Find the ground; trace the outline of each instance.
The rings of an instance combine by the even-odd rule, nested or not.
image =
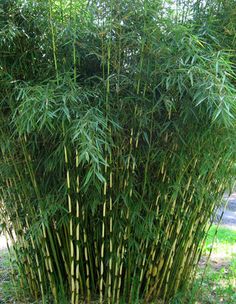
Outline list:
[[[179,295],[173,300],[172,304],[236,304],[236,191],[228,199],[228,204],[226,210],[222,209],[218,210],[218,216],[219,218],[224,210],[224,214],[220,225],[214,224],[210,229],[204,249],[204,253],[199,265],[199,269],[193,291],[189,294]],[[6,242],[4,237],[0,235],[0,304],[33,304],[33,302],[29,301],[19,286],[14,286],[11,282],[11,276],[15,275],[10,263],[6,246]]]
[[[201,281],[202,274],[204,277],[201,288],[198,289],[196,300],[193,304],[236,304],[236,191],[228,199],[227,209],[222,208],[218,212],[219,219],[223,211],[223,217],[219,226],[216,224],[211,227],[204,249],[204,255],[200,262],[198,276],[200,277],[196,281],[196,285],[198,288],[198,280]]]
[[[199,267],[198,279],[196,281],[196,287],[203,276],[203,283],[198,292],[197,301],[193,302],[195,304],[236,304],[236,230],[236,226],[232,226],[229,228],[223,225],[218,227],[215,224],[211,229],[207,240],[203,257],[201,260]],[[216,229],[218,230],[213,247],[212,246],[212,241],[214,237]],[[208,257],[211,250],[213,251],[209,259]]]

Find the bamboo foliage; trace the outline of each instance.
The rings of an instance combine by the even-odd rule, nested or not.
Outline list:
[[[97,301],[101,303],[147,303],[155,299],[161,299],[166,303],[193,278],[207,231],[225,191],[232,189],[235,175],[235,116],[236,112],[234,62],[232,35],[235,31],[231,21],[223,23],[229,36],[223,38],[221,31],[211,29],[229,9],[227,4],[222,2],[202,6],[190,1],[178,1],[176,6],[158,1],[121,0],[117,1],[21,1],[8,1],[2,6],[0,38],[1,107],[0,124],[1,159],[0,164],[0,212],[2,229],[12,241],[12,248],[22,286],[27,286],[31,296],[45,303],[80,303]],[[201,27],[202,17],[208,24],[209,32]],[[228,21],[235,17],[227,16]]]

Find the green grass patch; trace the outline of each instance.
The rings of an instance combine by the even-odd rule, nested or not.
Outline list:
[[[218,268],[215,268],[210,265],[208,267],[201,287],[196,294],[196,301],[191,303],[211,304],[222,303],[227,304],[231,304],[236,303],[236,256],[234,256],[228,265],[223,266]],[[198,287],[200,283],[201,278],[200,278],[202,274],[200,273],[199,277],[196,281],[196,287]]]
[[[222,226],[213,225],[210,229],[204,246],[202,259],[197,274],[196,279],[193,285],[193,289],[190,292],[185,290],[179,293],[171,302],[171,304],[221,304],[219,303],[228,304],[236,304],[236,231]],[[210,252],[212,253],[206,266],[206,263]]]
[[[19,279],[18,280],[18,275],[17,268],[14,261],[12,266],[9,256],[8,252],[6,249],[0,251],[0,304],[38,304],[42,303],[38,301],[36,302],[32,301],[29,297],[29,292],[27,288],[22,286]],[[13,281],[13,275],[15,279]]]
[[[218,303],[231,304],[236,303],[236,231],[222,226],[213,225],[209,231],[204,248],[204,255],[207,256],[212,249],[211,257],[209,260],[205,274],[201,286],[200,285],[204,271],[204,269],[200,269],[195,283],[196,297],[192,303],[201,304],[214,304]]]
[[[223,226],[219,226],[215,239],[215,243],[218,244],[220,245],[218,246],[225,245],[235,245],[236,243],[236,230],[234,230],[227,228]],[[216,233],[217,226],[215,225],[213,225],[210,229],[208,235],[205,246],[205,249],[207,249],[209,245],[211,245],[213,241],[215,233]]]
[[[209,253],[212,248],[212,254],[215,255],[220,255],[225,258],[227,258],[227,255],[231,260],[231,255],[236,254],[236,230],[230,229],[223,226],[219,226],[217,230],[217,225],[213,225],[210,229],[205,244],[203,251],[205,255],[209,254]]]

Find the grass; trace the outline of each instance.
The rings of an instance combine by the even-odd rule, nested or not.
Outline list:
[[[201,288],[198,294],[197,300],[195,303],[203,304],[207,303],[209,304],[218,303],[231,304],[236,303],[236,255],[234,255],[228,265],[223,265],[220,267],[213,267],[209,265]]]
[[[222,226],[219,227],[213,245],[213,241],[217,226],[213,225],[209,231],[208,237],[205,244],[203,257],[201,260],[194,287],[191,293],[179,294],[172,302],[172,304],[180,304],[184,303],[193,304],[216,304],[221,303],[228,304],[232,304],[236,303],[236,231]],[[33,303],[24,295],[22,295],[22,291],[19,286],[13,286],[10,277],[10,270],[11,268],[8,255],[6,250],[1,252],[0,265],[0,303],[15,303],[19,304],[24,303]],[[211,248],[212,250],[211,256],[206,267],[207,256],[209,255]],[[22,302],[19,301],[15,302],[17,298],[25,299]]]
[[[7,300],[6,299],[5,286],[10,285],[10,278],[9,273],[10,265],[7,251],[5,250],[1,250],[0,261],[0,303],[5,303],[3,302]]]
[[[16,267],[12,268],[12,265],[10,261],[8,252],[6,249],[2,249],[1,251],[0,249],[0,304],[34,304],[38,304],[41,302],[39,301],[35,302],[30,300],[29,293],[26,288],[23,288],[18,280],[14,280],[14,284],[11,276],[17,276],[17,274]]]
[[[230,229],[223,226],[220,226],[217,232],[213,246],[213,253],[217,253],[225,251],[230,253],[229,254],[233,251],[235,254],[236,252],[236,230]],[[212,246],[213,241],[214,237],[217,227],[216,225],[213,225],[210,229],[207,240],[205,245],[204,252],[207,254]]]
[[[0,257],[0,303],[14,303],[14,301],[18,298],[17,294],[18,292],[15,285],[12,282],[12,269],[11,264],[9,258],[8,252],[5,248],[4,250],[1,250]]]
[[[218,303],[231,304],[236,303],[236,231],[222,226],[219,227],[214,241],[214,236],[217,228],[214,224],[211,228],[205,245],[204,252],[205,255],[209,254],[212,248],[212,253],[207,266],[206,273],[204,277],[203,283],[198,293],[197,303]],[[200,267],[199,273],[199,277],[202,275],[204,270]],[[197,279],[196,282],[198,283],[200,279]]]
[[[171,304],[221,304],[219,303],[228,304],[236,304],[236,231],[223,226],[219,226],[213,225],[210,229],[203,250],[203,256],[201,259],[195,282],[191,291],[178,294],[172,301]],[[210,251],[211,253],[209,258]]]

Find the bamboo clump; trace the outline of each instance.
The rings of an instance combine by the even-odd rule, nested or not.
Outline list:
[[[236,150],[234,57],[224,49],[233,49],[233,39],[222,39],[226,45],[214,44],[222,33],[216,33],[216,39],[210,43],[208,35],[202,33],[199,25],[203,19],[210,23],[205,8],[189,2],[188,8],[180,1],[175,9],[158,1],[134,1],[128,0],[104,1],[21,1],[7,2],[2,11],[0,37],[1,108],[0,115],[0,218],[3,231],[12,242],[10,250],[19,274],[11,276],[35,299],[47,303],[149,303],[158,299],[167,304],[180,291],[188,287],[189,280],[193,278],[208,230],[225,191],[232,189],[234,183]],[[209,14],[216,17],[226,9],[222,4],[221,8],[209,6]]]

